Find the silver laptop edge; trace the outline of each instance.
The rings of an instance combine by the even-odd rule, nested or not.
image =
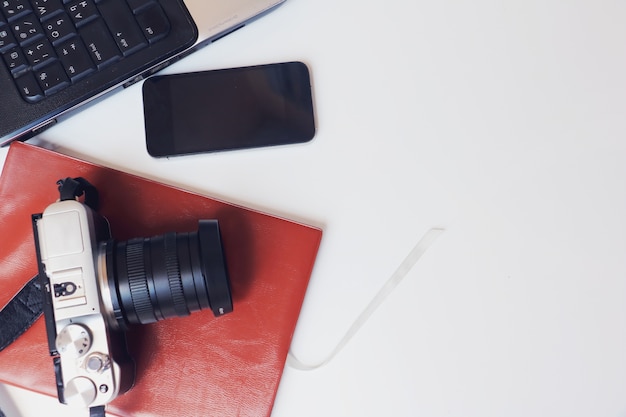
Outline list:
[[[225,35],[237,29],[268,12],[284,2],[286,0],[229,0],[225,1],[219,0],[185,0],[185,4],[198,28],[199,36],[195,48]]]

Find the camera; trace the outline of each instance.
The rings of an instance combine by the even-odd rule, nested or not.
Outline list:
[[[53,359],[59,401],[65,404],[88,408],[92,416],[104,415],[104,406],[130,388],[134,380],[134,364],[126,349],[125,333],[130,325],[151,323],[172,317],[186,316],[195,311],[211,309],[216,318],[234,310],[218,221],[201,219],[195,232],[171,232],[153,237],[116,241],[111,236],[108,220],[97,213],[98,197],[97,190],[83,178],[67,178],[58,182],[60,199],[32,217],[41,288],[44,293],[44,314],[50,354]]]

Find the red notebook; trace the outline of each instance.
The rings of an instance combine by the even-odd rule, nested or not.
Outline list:
[[[100,213],[109,219],[115,240],[152,236],[170,231],[182,232],[196,230],[199,218],[218,219],[232,288],[234,312],[216,319],[209,309],[187,316],[134,327],[127,334],[129,351],[136,363],[136,380],[133,388],[113,401],[107,408],[109,415],[146,417],[193,416],[270,416],[295,327],[323,233],[318,229],[216,200],[22,143],[13,143],[10,148],[0,179],[0,306],[4,306],[37,271],[30,214],[39,213],[58,198],[56,180],[67,177],[84,177],[98,189],[100,197]],[[56,397],[54,370],[48,351],[44,321],[41,317],[28,331],[0,354],[0,381]]]

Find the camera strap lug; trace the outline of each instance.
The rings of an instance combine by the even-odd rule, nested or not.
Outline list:
[[[84,195],[84,204],[85,204],[94,210],[98,210],[99,201],[97,189],[85,179],[81,177],[71,178],[70,177],[57,181],[57,183],[61,201],[74,200]]]

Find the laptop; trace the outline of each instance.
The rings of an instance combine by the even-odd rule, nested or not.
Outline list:
[[[242,27],[246,24],[272,10],[286,0],[0,0],[0,147],[14,140],[25,140],[43,131],[91,100],[139,81],[192,52]]]

